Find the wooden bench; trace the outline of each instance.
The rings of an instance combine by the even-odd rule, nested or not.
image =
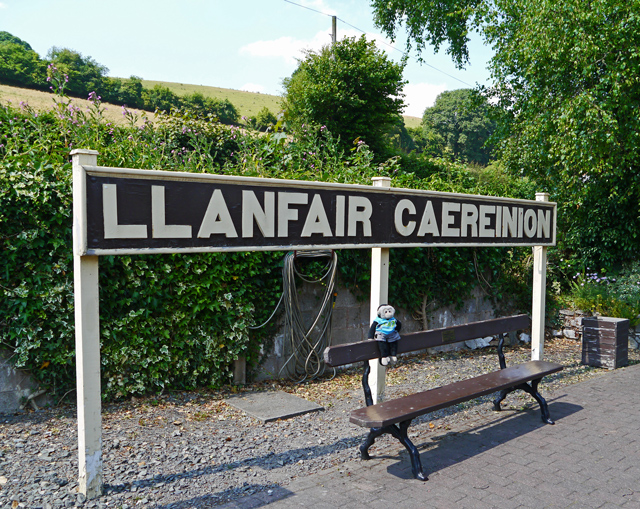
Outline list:
[[[538,391],[538,385],[544,376],[560,371],[564,368],[559,364],[543,361],[530,361],[507,368],[503,352],[504,338],[508,332],[530,328],[530,318],[525,314],[439,329],[404,334],[399,344],[398,353],[404,353],[491,336],[500,336],[498,351],[499,370],[476,377],[374,405],[368,381],[370,370],[369,360],[379,358],[376,341],[366,341],[330,347],[324,350],[324,361],[330,366],[340,366],[364,361],[363,385],[366,407],[351,411],[350,422],[371,429],[360,449],[362,459],[370,459],[368,451],[378,436],[389,433],[400,441],[408,451],[412,462],[412,472],[415,478],[426,481],[417,449],[408,437],[407,431],[413,419],[421,415],[499,391],[499,395],[493,400],[494,410],[501,410],[500,404],[511,391],[522,390],[531,395],[539,404],[543,422],[552,424],[547,404]]]

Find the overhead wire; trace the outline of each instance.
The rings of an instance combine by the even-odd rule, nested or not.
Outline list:
[[[445,75],[469,87],[474,87],[470,84],[461,79],[454,76],[422,60],[422,63],[428,67]],[[290,0],[283,0],[287,3],[310,10],[315,12],[326,16],[333,17],[334,15],[329,14],[294,2]],[[339,17],[335,16],[336,18],[338,20],[352,28],[359,31],[364,34],[368,33],[367,32],[351,24]],[[384,41],[379,41],[383,44],[394,50],[406,55],[406,52],[403,51]]]

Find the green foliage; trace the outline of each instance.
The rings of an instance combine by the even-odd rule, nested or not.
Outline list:
[[[63,92],[69,96],[86,98],[92,93],[99,95],[106,102],[149,111],[158,110],[168,112],[172,109],[192,109],[200,115],[229,125],[237,123],[239,119],[238,111],[228,99],[207,98],[197,93],[181,98],[167,87],[158,84],[148,89],[143,87],[141,78],[132,75],[127,81],[107,76],[108,69],[90,57],[86,57],[73,49],[53,47],[49,50],[46,60],[42,60],[36,52],[25,42],[7,32],[0,32],[0,83],[18,86],[45,90],[49,89],[57,93]],[[62,90],[58,87],[54,87],[48,82],[57,77],[63,77],[64,85]]]
[[[413,141],[415,148],[414,150],[416,154],[423,154],[430,157],[441,157],[445,151],[445,145],[444,138],[434,131],[430,130],[426,132],[422,127],[411,127],[406,129]]]
[[[460,89],[439,94],[433,106],[426,109],[423,118],[424,138],[428,140],[442,140],[446,150],[456,159],[469,163],[487,164],[490,160],[491,150],[487,143],[495,128],[495,122],[489,117],[489,106],[486,100],[469,89]]]
[[[21,86],[40,89],[45,88],[46,68],[46,64],[41,61],[37,53],[21,44],[8,40],[0,41],[0,83],[17,86]]]
[[[168,389],[189,389],[206,386],[215,386],[228,382],[232,375],[233,361],[242,355],[254,366],[259,359],[259,343],[251,340],[249,327],[255,325],[257,316],[263,317],[274,305],[279,292],[279,254],[236,253],[232,254],[205,254],[197,256],[169,255],[165,256],[109,257],[101,259],[100,282],[102,294],[111,296],[101,307],[103,350],[102,373],[105,393],[116,397]],[[255,302],[262,302],[271,306],[261,310],[255,309]]]
[[[637,1],[598,0],[589,4],[577,1],[528,3],[515,15],[504,22],[501,29],[490,32],[490,40],[501,49],[491,65],[499,83],[493,94],[502,104],[511,106],[504,120],[502,153],[506,163],[515,171],[523,171],[537,179],[560,203],[561,246],[588,265],[608,267],[640,257],[640,233],[638,229],[640,182],[640,119],[636,106],[640,100],[640,85],[636,77],[640,71],[640,53],[635,49],[640,42],[640,21]]]
[[[100,64],[90,57],[84,57],[79,52],[66,48],[62,48],[52,47],[49,51],[47,57],[49,62],[55,66],[60,72],[68,77],[67,93],[80,97],[85,97],[92,91],[96,91],[100,90],[104,78],[108,72],[107,68]]]
[[[640,264],[636,263],[628,266],[617,275],[611,277],[593,272],[585,272],[576,274],[572,283],[569,298],[571,304],[577,309],[606,316],[629,319],[632,327],[640,325]]]
[[[422,61],[422,53],[430,44],[436,52],[444,45],[446,50],[458,67],[463,67],[469,60],[468,44],[470,31],[479,25],[493,4],[487,0],[371,0],[375,24],[393,41],[400,26],[404,25],[407,37],[406,44],[408,54],[414,43],[420,60]],[[499,14],[500,7],[495,7]]]
[[[417,148],[416,143],[410,133],[408,128],[405,125],[404,119],[398,116],[395,123],[384,136],[388,146],[403,153],[409,153],[413,151]]]
[[[349,149],[357,138],[364,140],[375,153],[385,148],[384,136],[396,123],[404,107],[402,89],[405,83],[402,77],[404,62],[397,64],[389,60],[384,53],[376,48],[375,43],[363,37],[359,39],[349,38],[323,48],[318,52],[309,51],[291,77],[284,80],[284,106],[289,124],[297,130],[310,123],[326,126],[335,136],[339,136],[343,149]]]
[[[271,127],[275,126],[277,124],[278,120],[274,114],[266,107],[263,107],[256,116],[248,119],[248,122],[250,126],[259,131],[265,131]]]
[[[640,21],[638,0],[596,0],[592,2],[543,0],[538,2],[519,0],[446,0],[440,3],[429,0],[372,0],[376,23],[391,37],[402,23],[406,26],[409,47],[414,42],[419,52],[425,49],[425,44],[446,45],[455,63],[462,68],[468,61],[468,32],[477,29],[495,51],[490,66],[494,87],[483,91],[501,111],[495,138],[500,155],[513,174],[530,176],[559,203],[559,244],[565,255],[587,265],[608,267],[640,257],[640,242],[638,197],[640,193],[640,116],[636,113],[640,95],[640,83],[637,78],[640,71]]]
[[[72,146],[91,146],[100,150],[102,164],[202,171],[202,164],[215,165],[216,151],[224,152],[225,145],[234,146],[238,130],[221,131],[220,125],[184,116],[161,118],[156,130],[148,124],[126,128],[105,124],[100,117],[101,107],[96,97],[93,113],[85,114],[73,108],[57,109],[50,113],[20,112],[6,106],[0,109],[0,247],[4,255],[0,259],[0,343],[13,351],[16,367],[30,369],[42,384],[61,396],[73,387],[75,373],[71,225],[71,168],[67,155]],[[103,379],[104,397],[111,398],[153,391],[220,385],[229,381],[231,363],[241,354],[254,366],[259,362],[259,346],[270,331],[251,332],[249,326],[267,319],[280,294],[280,253],[239,253],[192,256],[102,257],[100,274],[101,300]],[[255,309],[254,302],[261,302],[262,308]]]
[[[17,44],[21,46],[28,51],[33,51],[32,47],[25,41],[5,31],[0,31],[0,43],[10,43]]]
[[[372,176],[389,175],[397,187],[531,197],[525,178],[510,188],[508,176],[498,167],[470,169],[460,164],[414,156],[395,157],[381,163],[374,162],[373,152],[361,141],[345,152],[325,126],[306,125],[291,138],[280,132],[254,133],[216,123],[190,110],[157,114],[152,121],[137,118],[125,109],[128,125],[115,126],[103,120],[100,97],[93,93],[91,108],[85,113],[63,94],[67,83],[59,71],[51,68],[51,85],[60,92],[50,113],[0,106],[0,266],[0,345],[13,351],[16,367],[31,370],[42,385],[63,396],[75,385],[73,293],[71,235],[71,167],[68,154],[75,146],[98,149],[100,165],[366,184],[370,184]],[[260,348],[276,332],[273,324],[256,332],[249,327],[267,320],[281,293],[281,253],[244,253],[102,257],[100,261],[102,380],[104,398],[112,399],[141,393],[220,385],[229,382],[232,362],[243,354],[251,366],[258,365]],[[391,272],[393,300],[410,311],[420,312],[423,301],[459,304],[477,281],[492,299],[514,298],[509,275],[519,274],[520,254],[515,250],[394,249]],[[341,280],[359,295],[369,295],[369,253],[365,250],[340,252],[339,267]]]
[[[205,97],[203,94],[196,92],[181,98],[182,103],[186,108],[202,114],[211,113],[217,113],[218,106],[220,101],[210,98]],[[226,124],[233,124],[237,119],[237,112],[236,112],[232,121],[225,119],[226,121],[220,120]],[[175,96],[167,87],[163,87],[170,93]],[[161,108],[167,111],[171,108]],[[160,86],[156,84],[154,88]]]

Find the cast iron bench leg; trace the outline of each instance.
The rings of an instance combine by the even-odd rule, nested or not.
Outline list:
[[[551,425],[556,424],[551,419],[547,404],[545,400],[538,391],[538,385],[542,379],[536,379],[531,382],[531,387],[527,384],[523,384],[522,390],[523,390],[532,396],[538,403],[540,407],[542,420],[543,422]]]
[[[429,480],[424,474],[422,468],[419,452],[415,446],[408,437],[407,431],[410,424],[411,420],[400,422],[400,425],[392,425],[380,428],[371,428],[369,433],[360,448],[360,453],[363,460],[371,459],[368,450],[373,444],[376,438],[386,433],[390,434],[400,441],[407,450],[411,459],[412,469],[412,473],[415,478],[422,481]]]
[[[376,438],[387,432],[387,428],[370,428],[369,434],[367,436],[365,440],[360,447],[360,451],[361,459],[365,460],[369,460],[370,456],[368,452],[369,448],[374,444]]]
[[[500,391],[499,395],[493,402],[494,410],[498,411],[502,410],[500,404],[506,397],[510,393],[516,390],[523,390],[534,398],[540,406],[541,412],[541,417],[543,422],[551,425],[556,424],[551,419],[547,403],[538,391],[538,386],[541,380],[542,379],[532,380],[531,385],[524,383],[511,388]]]
[[[408,420],[400,423],[399,427],[397,426],[391,426],[391,434],[401,442],[405,447],[410,455],[412,466],[412,473],[415,478],[422,481],[428,480],[427,476],[423,473],[419,452],[415,446],[408,437],[407,430],[412,420]]]

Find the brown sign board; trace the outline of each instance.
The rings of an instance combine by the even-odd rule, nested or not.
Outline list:
[[[80,242],[76,244],[77,254],[86,255],[230,251],[446,246],[548,246],[556,244],[556,203],[406,189],[329,183],[225,176],[164,171],[123,169],[85,166]]]

